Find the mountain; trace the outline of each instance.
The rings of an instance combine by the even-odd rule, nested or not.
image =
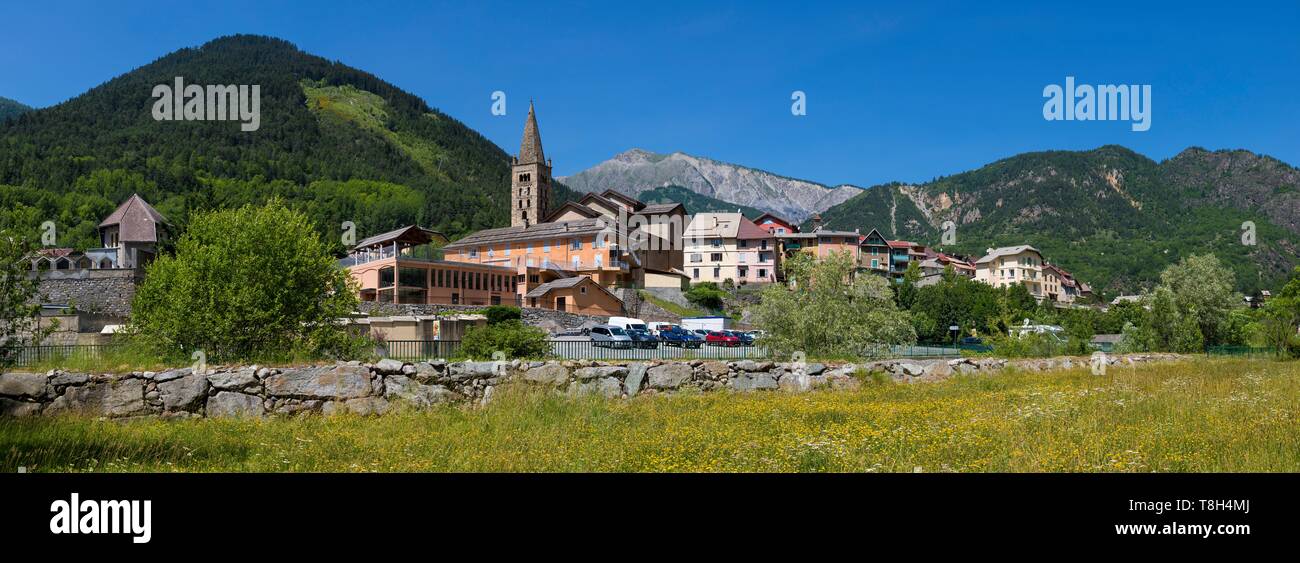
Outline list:
[[[1109,294],[1137,291],[1155,284],[1163,267],[1193,253],[1213,252],[1235,271],[1239,288],[1245,291],[1274,287],[1297,264],[1300,235],[1300,171],[1278,160],[1244,151],[1208,151],[1194,147],[1160,163],[1120,146],[1106,146],[1090,151],[1052,151],[1021,154],[966,172],[917,185],[897,184],[875,187],[821,214],[825,225],[836,228],[878,229],[888,237],[909,238],[938,247],[944,222],[953,221],[957,243],[946,250],[979,257],[989,247],[1028,243],[1042,250],[1045,257]],[[1244,222],[1254,222],[1258,241],[1253,247],[1241,244]]]
[[[71,100],[0,125],[0,226],[35,232],[41,222],[53,218],[59,227],[60,246],[96,246],[95,225],[133,192],[138,192],[174,223],[183,226],[195,211],[262,202],[277,196],[306,211],[329,240],[338,240],[342,222],[353,221],[362,237],[416,222],[454,236],[509,224],[509,155],[483,136],[412,95],[368,73],[303,52],[287,41],[263,36],[238,35],[216,39],[197,48],[183,48],[100,85]],[[154,86],[172,84],[177,76],[194,85],[258,85],[260,89],[260,129],[247,132],[232,121],[157,121],[152,115]],[[554,201],[561,202],[574,196],[568,189],[557,185]]]
[[[14,117],[32,110],[32,108],[14,100],[2,97],[0,97],[0,123],[11,117]]]
[[[735,204],[698,194],[686,188],[674,185],[661,187],[641,192],[638,197],[645,203],[682,203],[686,208],[688,214],[711,212],[740,212],[749,219],[754,219],[763,214],[763,210],[752,207]]]
[[[665,155],[632,148],[575,175],[559,178],[570,187],[581,192],[600,192],[611,188],[637,198],[640,193],[662,186],[683,186],[695,193],[719,200],[772,212],[797,222],[857,195],[862,189],[848,185],[831,187],[813,182],[784,177],[761,170],[689,155],[679,152]]]

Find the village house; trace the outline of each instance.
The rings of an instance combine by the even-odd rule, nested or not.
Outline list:
[[[701,213],[693,216],[684,236],[686,261],[685,268],[692,282],[710,282],[723,283],[729,280],[738,285],[771,283],[776,282],[779,265],[776,238],[773,234],[755,224],[740,213]]]
[[[1010,247],[992,248],[987,250],[986,255],[976,261],[976,280],[997,287],[1005,287],[1015,284],[1023,284],[1034,298],[1040,301],[1047,297],[1044,289],[1043,260],[1041,253],[1029,244]]]
[[[800,228],[794,223],[772,213],[765,213],[752,220],[756,225],[766,231],[774,235],[782,235],[800,232]]]

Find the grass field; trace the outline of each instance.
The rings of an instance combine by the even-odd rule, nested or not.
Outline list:
[[[309,416],[289,419],[109,422],[84,419],[0,419],[0,471],[160,471],[884,471],[1145,472],[1300,471],[1300,362],[1280,363],[1262,360],[1205,360],[1178,364],[1110,369],[1107,376],[1093,376],[1085,369],[1048,373],[1013,373],[958,377],[941,383],[912,385],[872,382],[858,392],[680,394],[672,397],[640,397],[631,401],[575,399],[518,388],[503,390],[488,407],[401,413],[375,418]]]

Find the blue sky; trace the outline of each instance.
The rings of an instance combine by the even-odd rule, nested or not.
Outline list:
[[[317,0],[310,2],[177,2],[145,4],[45,1],[8,5],[0,45],[0,95],[38,106],[55,104],[176,49],[237,32],[281,36],[307,51],[372,72],[465,122],[513,154],[517,149],[529,98],[536,100],[545,148],[559,175],[573,174],[632,146],[659,152],[682,151],[830,184],[871,185],[893,180],[918,181],[966,170],[1018,152],[1052,149],[1087,149],[1113,142],[1162,160],[1189,146],[1251,149],[1300,166],[1300,2],[1238,4],[1181,2],[1137,7],[1134,2],[824,3],[781,2],[529,3],[392,3],[378,8],[354,1]],[[1124,122],[1045,121],[1043,87],[1063,83],[1067,75],[1084,84],[1151,84],[1153,92],[1151,130],[1136,133]],[[490,95],[498,89],[507,93],[507,116],[492,116]],[[797,89],[807,93],[807,116],[792,116],[790,96]]]

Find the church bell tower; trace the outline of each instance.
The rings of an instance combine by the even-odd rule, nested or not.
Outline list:
[[[541,223],[548,208],[551,186],[551,164],[544,156],[533,105],[530,100],[530,106],[523,134],[520,151],[512,163],[511,182],[511,227],[528,226]]]

